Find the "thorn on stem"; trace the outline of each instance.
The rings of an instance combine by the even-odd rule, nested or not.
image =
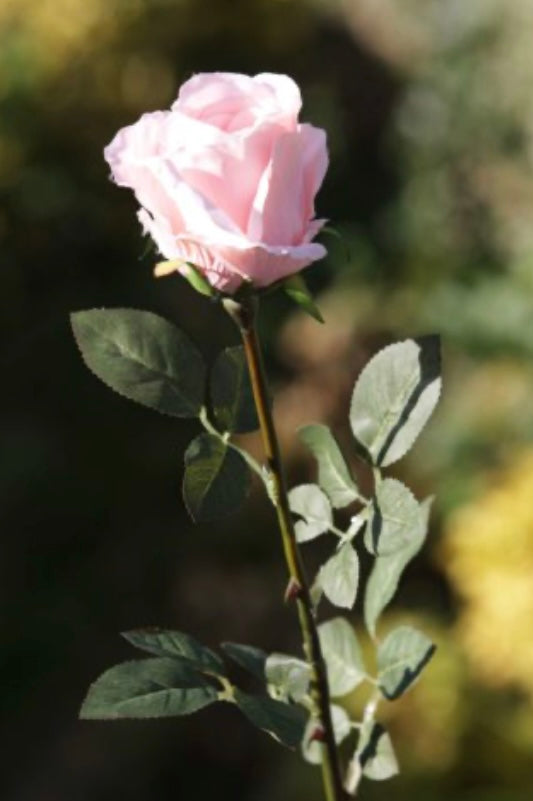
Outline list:
[[[309,742],[324,742],[326,738],[325,734],[325,730],[320,723],[317,723],[310,735]]]
[[[292,576],[289,580],[287,587],[285,591],[284,599],[286,603],[297,600],[301,596],[302,588],[298,581]]]

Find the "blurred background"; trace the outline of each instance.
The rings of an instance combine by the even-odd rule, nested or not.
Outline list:
[[[67,320],[71,309],[119,305],[150,309],[178,321],[210,358],[237,336],[220,312],[176,277],[155,281],[136,218],[134,196],[111,185],[101,150],[118,129],[145,111],[169,107],[181,82],[198,71],[286,72],[300,83],[304,98],[303,118],[327,129],[332,163],[317,208],[342,233],[342,240],[324,237],[330,256],[307,274],[327,322],[323,328],[274,295],[264,303],[262,324],[276,391],[276,411],[293,482],[313,479],[313,464],[295,443],[294,427],[313,420],[331,423],[355,465],[347,421],[350,391],[361,366],[382,344],[435,330],[443,336],[445,392],[440,409],[409,458],[396,471],[421,496],[437,494],[425,553],[409,568],[384,626],[398,619],[416,621],[440,644],[437,655],[418,686],[403,700],[383,709],[404,770],[393,782],[363,785],[361,799],[409,801],[524,801],[533,787],[533,355],[533,4],[523,0],[0,0],[0,212],[2,413],[0,423],[2,713],[4,801],[174,801],[181,798],[302,801],[322,798],[318,774],[246,724],[232,708],[211,708],[185,721],[94,723],[76,720],[88,684],[105,668],[134,654],[117,632],[148,623],[185,629],[212,645],[229,638],[278,650],[298,648],[294,615],[278,601],[286,582],[269,504],[255,491],[245,511],[217,527],[191,525],[179,494],[183,450],[198,428],[195,423],[166,419],[118,398],[89,374],[76,351]]]

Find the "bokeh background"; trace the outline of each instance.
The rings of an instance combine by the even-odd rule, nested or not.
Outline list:
[[[445,392],[440,410],[399,472],[420,496],[436,493],[430,537],[423,555],[409,568],[385,625],[399,618],[417,622],[436,638],[440,650],[415,691],[384,710],[404,771],[393,783],[366,784],[360,798],[432,801],[525,801],[533,789],[533,107],[533,4],[524,0],[0,0],[0,212],[2,413],[0,418],[1,616],[2,798],[6,801],[167,801],[185,798],[253,801],[321,799],[318,775],[243,722],[232,708],[211,708],[185,721],[102,724],[77,721],[77,710],[88,685],[104,668],[133,654],[117,632],[147,623],[185,628],[212,645],[229,638],[279,650],[298,647],[295,620],[279,601],[285,582],[277,536],[267,502],[256,491],[245,511],[218,527],[192,526],[178,494],[183,452],[197,425],[163,418],[114,396],[87,372],[76,351],[68,325],[68,311],[96,306],[127,305],[154,310],[180,322],[210,359],[237,336],[217,308],[195,294],[178,277],[156,281],[137,222],[133,197],[111,185],[101,151],[117,130],[146,111],[170,106],[179,84],[196,71],[287,72],[302,85],[305,118],[328,130],[332,163],[318,205],[343,237],[326,239],[330,257],[307,273],[328,324],[322,328],[273,295],[264,306],[262,321],[276,394],[276,410],[293,482],[313,478],[313,466],[294,442],[295,426],[315,420],[331,423],[354,461],[346,416],[352,384],[362,365],[383,343],[434,330],[443,335]]]

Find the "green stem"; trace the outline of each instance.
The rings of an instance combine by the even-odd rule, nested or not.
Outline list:
[[[273,490],[271,496],[275,506],[282,539],[283,548],[290,579],[287,596],[296,600],[305,654],[311,668],[311,693],[317,719],[323,736],[322,751],[322,774],[326,801],[343,801],[345,795],[343,790],[339,757],[334,735],[330,709],[330,696],[325,662],[322,652],[308,582],[297,543],[288,498],[287,486],[281,453],[270,405],[266,375],[256,326],[257,300],[254,296],[240,302],[230,299],[224,301],[225,308],[238,325],[242,338],[259,420],[264,449]]]

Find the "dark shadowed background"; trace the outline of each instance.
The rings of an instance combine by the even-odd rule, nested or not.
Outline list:
[[[220,526],[193,526],[179,497],[183,452],[197,424],[163,418],[114,395],[88,372],[75,349],[68,322],[68,311],[99,306],[148,308],[179,322],[210,359],[237,336],[218,308],[195,294],[177,277],[155,281],[130,194],[111,185],[101,151],[119,128],[134,121],[142,112],[170,106],[182,81],[198,71],[286,72],[299,81],[304,97],[303,118],[328,129],[331,165],[317,208],[342,234],[343,241],[324,236],[329,258],[307,272],[327,322],[323,328],[275,296],[266,300],[262,320],[271,373],[277,388],[276,412],[293,482],[312,479],[314,468],[294,439],[296,425],[314,420],[329,422],[353,456],[346,416],[352,384],[362,365],[381,344],[435,330],[443,335],[445,396],[438,413],[400,472],[420,497],[436,492],[430,539],[422,557],[410,567],[385,626],[399,617],[418,622],[437,640],[440,649],[423,680],[405,699],[383,710],[398,747],[403,774],[389,783],[364,785],[360,798],[432,801],[525,801],[533,786],[533,163],[533,7],[528,0],[75,0],[2,0],[0,7],[0,213],[2,414],[0,420],[2,719],[4,801],[174,801],[179,799],[320,800],[319,775],[244,722],[232,708],[214,707],[185,720],[104,723],[78,722],[77,711],[89,683],[105,668],[133,654],[117,632],[148,623],[186,629],[212,645],[229,638],[279,650],[299,647],[294,615],[280,603],[285,580],[271,508],[256,490],[245,510]]]

